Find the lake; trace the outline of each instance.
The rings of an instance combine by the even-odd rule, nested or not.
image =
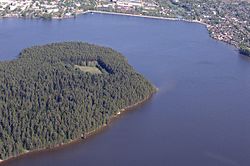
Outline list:
[[[168,166],[250,166],[250,58],[239,55],[236,49],[224,43],[211,39],[204,25],[177,21],[170,21],[123,16],[119,16],[99,14],[88,14],[79,16],[75,19],[55,20],[49,21],[38,19],[20,19],[12,18],[0,20],[0,57],[2,61],[15,59],[22,49],[34,45],[62,41],[84,41],[114,48],[125,55],[132,66],[159,88],[159,92],[148,102],[135,110],[126,113],[112,123],[109,127],[99,134],[85,141],[80,142],[54,150],[26,155],[4,163],[0,166],[52,166],[56,165],[65,166],[71,165],[78,166],[97,166],[101,165],[108,166]]]

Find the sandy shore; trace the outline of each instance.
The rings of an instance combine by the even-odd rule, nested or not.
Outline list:
[[[27,151],[23,153],[13,157],[14,156],[7,158],[9,159],[1,160],[0,158],[0,165],[1,165],[9,161],[14,160],[18,158],[23,157],[27,155],[30,155],[36,153],[49,151],[54,150],[65,147],[65,146],[69,146],[72,144],[74,144],[82,141],[85,140],[89,139],[91,137],[96,135],[101,132],[111,124],[112,124],[113,120],[114,120],[124,113],[128,111],[132,110],[141,105],[150,99],[154,94],[153,92],[153,94],[145,98],[145,99],[138,102],[132,105],[128,106],[124,108],[119,111],[118,112],[118,113],[113,115],[110,119],[108,123],[101,126],[96,129],[84,134],[84,138],[80,138],[73,140],[70,141],[66,143],[57,144],[50,148],[45,148],[37,149],[29,151]],[[155,93],[158,91],[157,89]]]
[[[148,18],[157,19],[166,20],[179,21],[183,21],[187,22],[203,24],[204,25],[209,26],[209,24],[207,24],[201,21],[195,20],[191,20],[175,18],[166,17],[156,16],[152,16],[144,15],[140,14],[140,15],[135,14],[131,14],[116,12],[101,11],[95,10],[89,10],[81,12],[80,12],[75,15],[81,15],[91,13],[98,13],[102,14],[117,15],[128,16],[137,17]],[[67,16],[63,17],[52,17],[52,19],[59,20],[61,20],[69,18],[73,18],[76,16]],[[23,17],[19,17],[15,15],[9,15],[11,16],[0,17],[0,19],[9,18],[21,18]],[[36,19],[35,17],[34,19]],[[38,18],[39,20],[39,17]]]
[[[209,25],[203,22],[196,20],[190,20],[175,18],[164,17],[156,16],[141,15],[131,14],[122,13],[114,12],[101,11],[93,10],[89,10],[79,13],[78,14],[78,15],[92,13],[106,14],[113,15],[131,16],[134,17],[149,18],[156,19],[165,20],[180,21],[195,23],[198,23],[204,25],[209,26]]]

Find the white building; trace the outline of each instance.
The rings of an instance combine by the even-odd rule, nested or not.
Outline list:
[[[130,7],[128,8],[133,7],[142,7],[143,5],[142,6],[142,1],[140,0],[117,0],[116,4],[119,6],[124,7]]]

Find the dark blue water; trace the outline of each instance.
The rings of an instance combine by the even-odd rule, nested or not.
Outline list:
[[[7,166],[52,166],[57,165],[64,166],[73,165],[80,166],[84,165],[91,166],[103,165],[108,166],[189,166],[250,166],[250,59],[239,55],[233,47],[209,38],[206,28],[202,25],[190,23],[130,17],[95,14],[88,14],[72,19],[46,21],[42,20],[6,19],[0,20],[0,60],[13,60],[23,48],[34,45],[62,41],[83,41],[111,47],[123,53],[134,67],[156,85],[160,90],[148,103],[134,111],[124,114],[103,132],[85,142],[79,143],[55,150],[28,155],[16,159],[3,164]]]

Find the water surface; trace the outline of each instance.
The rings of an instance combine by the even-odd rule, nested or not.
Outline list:
[[[15,59],[23,48],[34,45],[62,41],[85,41],[111,47],[123,53],[134,67],[161,90],[146,104],[132,112],[127,113],[117,120],[103,132],[85,142],[82,142],[56,150],[28,155],[8,162],[2,165],[11,166],[52,166],[57,165],[64,166],[73,165],[80,166],[84,165],[91,166],[103,165],[108,166],[155,166],[250,166],[250,62],[249,58],[240,56],[234,48],[225,44],[209,38],[206,28],[202,25],[177,21],[171,21],[97,14],[88,14],[72,19],[47,21],[43,20],[17,19],[6,19],[0,20],[0,60],[7,60]]]

